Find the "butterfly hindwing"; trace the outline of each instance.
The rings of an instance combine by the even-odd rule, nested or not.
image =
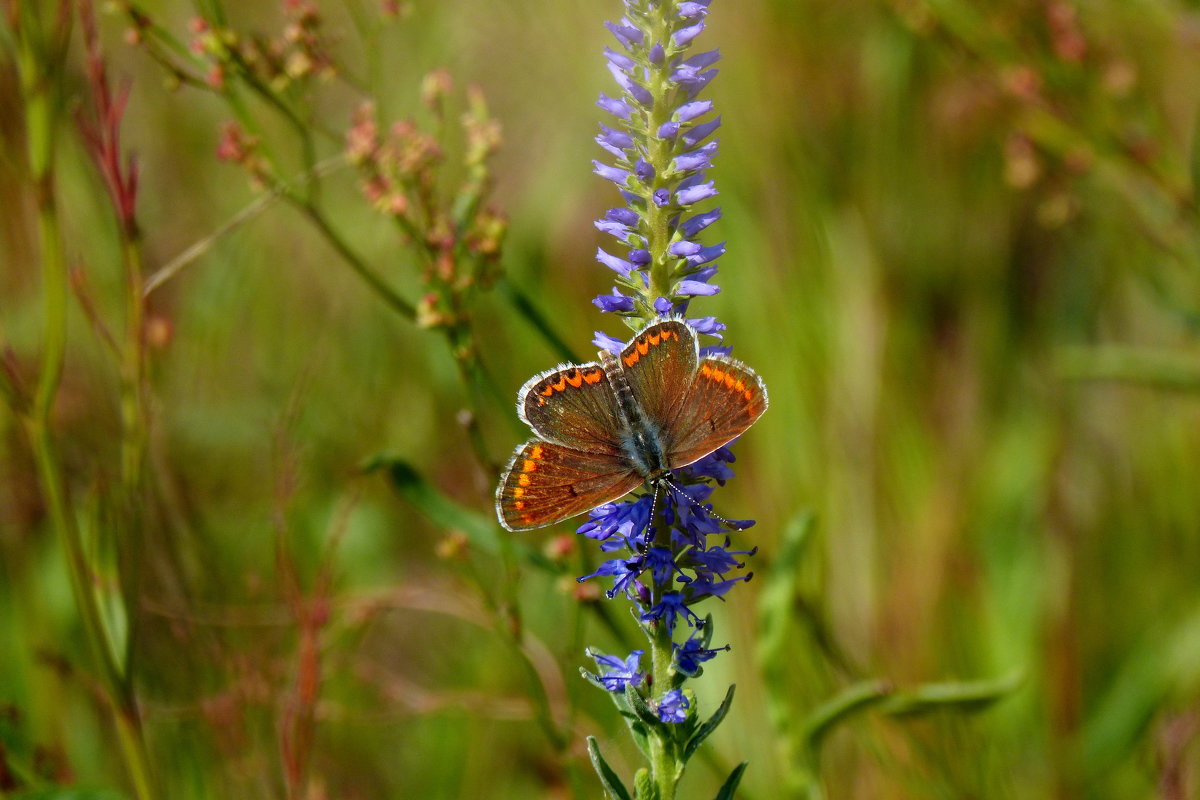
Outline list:
[[[536,376],[526,383],[518,394],[518,413],[538,437],[574,450],[607,455],[615,458],[620,452],[619,438],[622,425],[615,393],[602,366],[595,362],[579,365],[564,365]]]
[[[555,523],[621,497],[642,483],[644,479],[624,463],[605,455],[574,450],[554,443],[533,439],[518,447],[499,484],[496,499],[497,514],[503,525],[510,531],[527,530]]]
[[[668,468],[676,469],[697,461],[743,433],[764,413],[768,405],[766,386],[753,370],[735,359],[719,355],[704,358],[700,362],[690,389],[686,394],[680,415],[676,418],[674,433],[667,455]]]

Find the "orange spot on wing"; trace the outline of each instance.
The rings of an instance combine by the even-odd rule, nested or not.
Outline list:
[[[524,501],[519,500],[514,503],[514,507],[518,510],[522,510],[525,506]]]
[[[547,385],[543,390],[541,390],[540,394],[546,397],[553,395],[554,391],[551,385]],[[545,401],[539,401],[543,403]]]
[[[530,453],[530,458],[537,460],[541,458],[543,453],[544,447],[539,444],[534,446]]]
[[[513,488],[513,498],[519,498],[523,497],[525,493],[525,489],[520,486]],[[521,477],[527,480],[527,476],[522,475]]]
[[[571,370],[573,371],[564,377],[567,383],[576,388],[581,387],[583,380],[583,375],[577,370]]]
[[[589,384],[594,384],[600,381],[603,376],[603,370],[595,370],[584,375],[584,380]]]
[[[526,487],[531,484],[531,480],[527,474],[521,474],[518,478],[519,487]],[[516,491],[523,494],[523,489],[519,488]],[[520,497],[520,494],[516,495]]]
[[[710,376],[713,380],[719,382],[723,382],[727,373],[719,369],[713,369]]]
[[[736,378],[730,373],[725,376],[724,383],[726,387],[731,389],[734,388]]]
[[[533,460],[527,459],[523,461],[522,468],[522,472],[527,473],[532,472],[536,470],[537,466],[536,462]]]
[[[555,384],[552,385],[553,390],[560,392],[564,391],[566,384],[566,379],[564,374]]]
[[[649,350],[649,345],[645,339],[642,339],[636,342],[636,348],[639,355],[646,355]]]
[[[745,391],[745,384],[739,379],[733,387],[736,391],[741,392]]]
[[[623,361],[626,367],[631,367],[640,359],[638,354],[635,349],[629,356],[623,357]]]
[[[746,390],[743,395],[748,403],[754,401],[754,393],[750,390]]]
[[[654,334],[650,334],[648,338],[649,342],[649,345],[656,347],[659,346],[663,338],[661,334],[656,333]]]

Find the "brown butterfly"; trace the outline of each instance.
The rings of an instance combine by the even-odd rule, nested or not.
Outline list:
[[[751,369],[735,359],[720,355],[700,357],[696,333],[682,319],[670,318],[654,322],[639,333],[617,354],[602,349],[599,363],[560,366],[532,377],[518,392],[517,413],[536,435],[517,449],[497,486],[496,514],[504,527],[512,531],[527,530],[556,523],[617,499],[643,483],[657,483],[675,470],[692,464],[746,431],[767,410],[768,398],[765,385]]]

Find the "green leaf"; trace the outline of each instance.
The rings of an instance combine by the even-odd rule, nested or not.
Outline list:
[[[808,716],[804,727],[805,733],[804,738],[809,749],[814,753],[818,753],[825,737],[834,727],[854,715],[871,707],[887,698],[890,692],[890,686],[881,680],[869,680],[852,685],[818,707]]]
[[[596,737],[588,736],[587,741],[588,752],[593,765],[607,793],[616,800],[633,800],[620,779],[604,759],[600,752]]]
[[[740,782],[743,773],[748,766],[748,762],[742,762],[730,774],[713,800],[733,800],[737,788]]]
[[[397,494],[438,527],[453,531],[462,531],[472,546],[490,554],[498,554],[505,549],[511,550],[530,563],[555,574],[561,573],[562,569],[539,551],[514,538],[501,542],[501,530],[496,521],[470,509],[465,508],[443,494],[422,477],[409,463],[397,457],[381,454],[369,458],[362,466],[363,473],[385,472],[390,484]]]
[[[953,708],[960,711],[979,711],[1014,692],[1024,681],[1023,671],[1018,670],[998,679],[924,684],[913,689],[897,692],[891,695],[881,707],[881,711],[893,716],[914,716],[945,708]]]
[[[682,762],[686,763],[704,741],[722,722],[729,711],[735,691],[736,685],[731,685],[722,703],[710,718],[701,726],[685,746],[682,755]]]

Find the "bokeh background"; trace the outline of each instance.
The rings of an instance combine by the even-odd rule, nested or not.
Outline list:
[[[732,644],[695,685],[708,712],[736,682],[734,710],[683,783],[681,797],[709,797],[729,767],[748,759],[742,798],[1196,798],[1200,723],[1200,260],[1197,207],[1200,16],[1195,3],[1169,0],[715,0],[701,47],[722,50],[721,74],[708,90],[724,120],[715,177],[725,215],[706,240],[727,240],[718,295],[692,306],[728,323],[727,340],[770,386],[772,409],[738,444],[737,478],[715,496],[722,514],[754,518],[755,579],[713,607],[718,641]],[[71,300],[67,364],[52,421],[72,505],[97,568],[95,580],[137,699],[161,798],[598,798],[581,740],[595,734],[625,776],[639,760],[609,700],[578,678],[585,644],[614,652],[637,641],[626,610],[579,589],[572,579],[599,555],[573,550],[572,528],[504,536],[491,518],[495,468],[524,436],[510,404],[523,380],[567,357],[541,324],[584,359],[594,330],[628,333],[589,302],[609,287],[592,221],[618,198],[592,171],[599,91],[612,91],[601,53],[618,0],[414,0],[394,16],[367,0],[319,0],[319,33],[340,74],[288,89],[322,160],[338,156],[355,108],[373,96],[382,119],[436,126],[419,99],[425,74],[444,67],[455,82],[442,141],[450,186],[464,146],[456,121],[467,85],[478,86],[502,132],[489,200],[509,218],[499,278],[469,293],[470,336],[464,344],[394,312],[364,285],[309,217],[274,199],[226,231],[225,224],[264,196],[244,170],[215,156],[231,107],[220,93],[178,84],[129,36],[120,2],[99,16],[110,78],[131,88],[121,144],[140,164],[138,214],[148,275],[200,241],[209,248],[149,295],[147,482],[137,547],[127,553],[109,507],[122,442],[118,370],[79,301]],[[0,406],[0,794],[59,797],[62,785],[132,797],[107,707],[92,671],[65,565],[17,413]],[[13,368],[35,381],[43,343],[41,264],[11,35],[0,65],[0,324]],[[77,30],[65,71],[59,177],[63,239],[97,317],[119,330],[123,317],[121,251],[107,196],[71,119],[88,94]],[[420,254],[363,196],[355,170],[335,165],[321,179],[325,218],[402,297],[416,304],[426,291]],[[185,43],[215,3],[148,2],[139,8]],[[247,110],[292,169],[304,164],[295,132],[267,104],[250,97]],[[287,12],[265,3],[227,3],[229,28],[279,38]],[[473,348],[488,377],[472,392],[456,368],[455,346]]]

